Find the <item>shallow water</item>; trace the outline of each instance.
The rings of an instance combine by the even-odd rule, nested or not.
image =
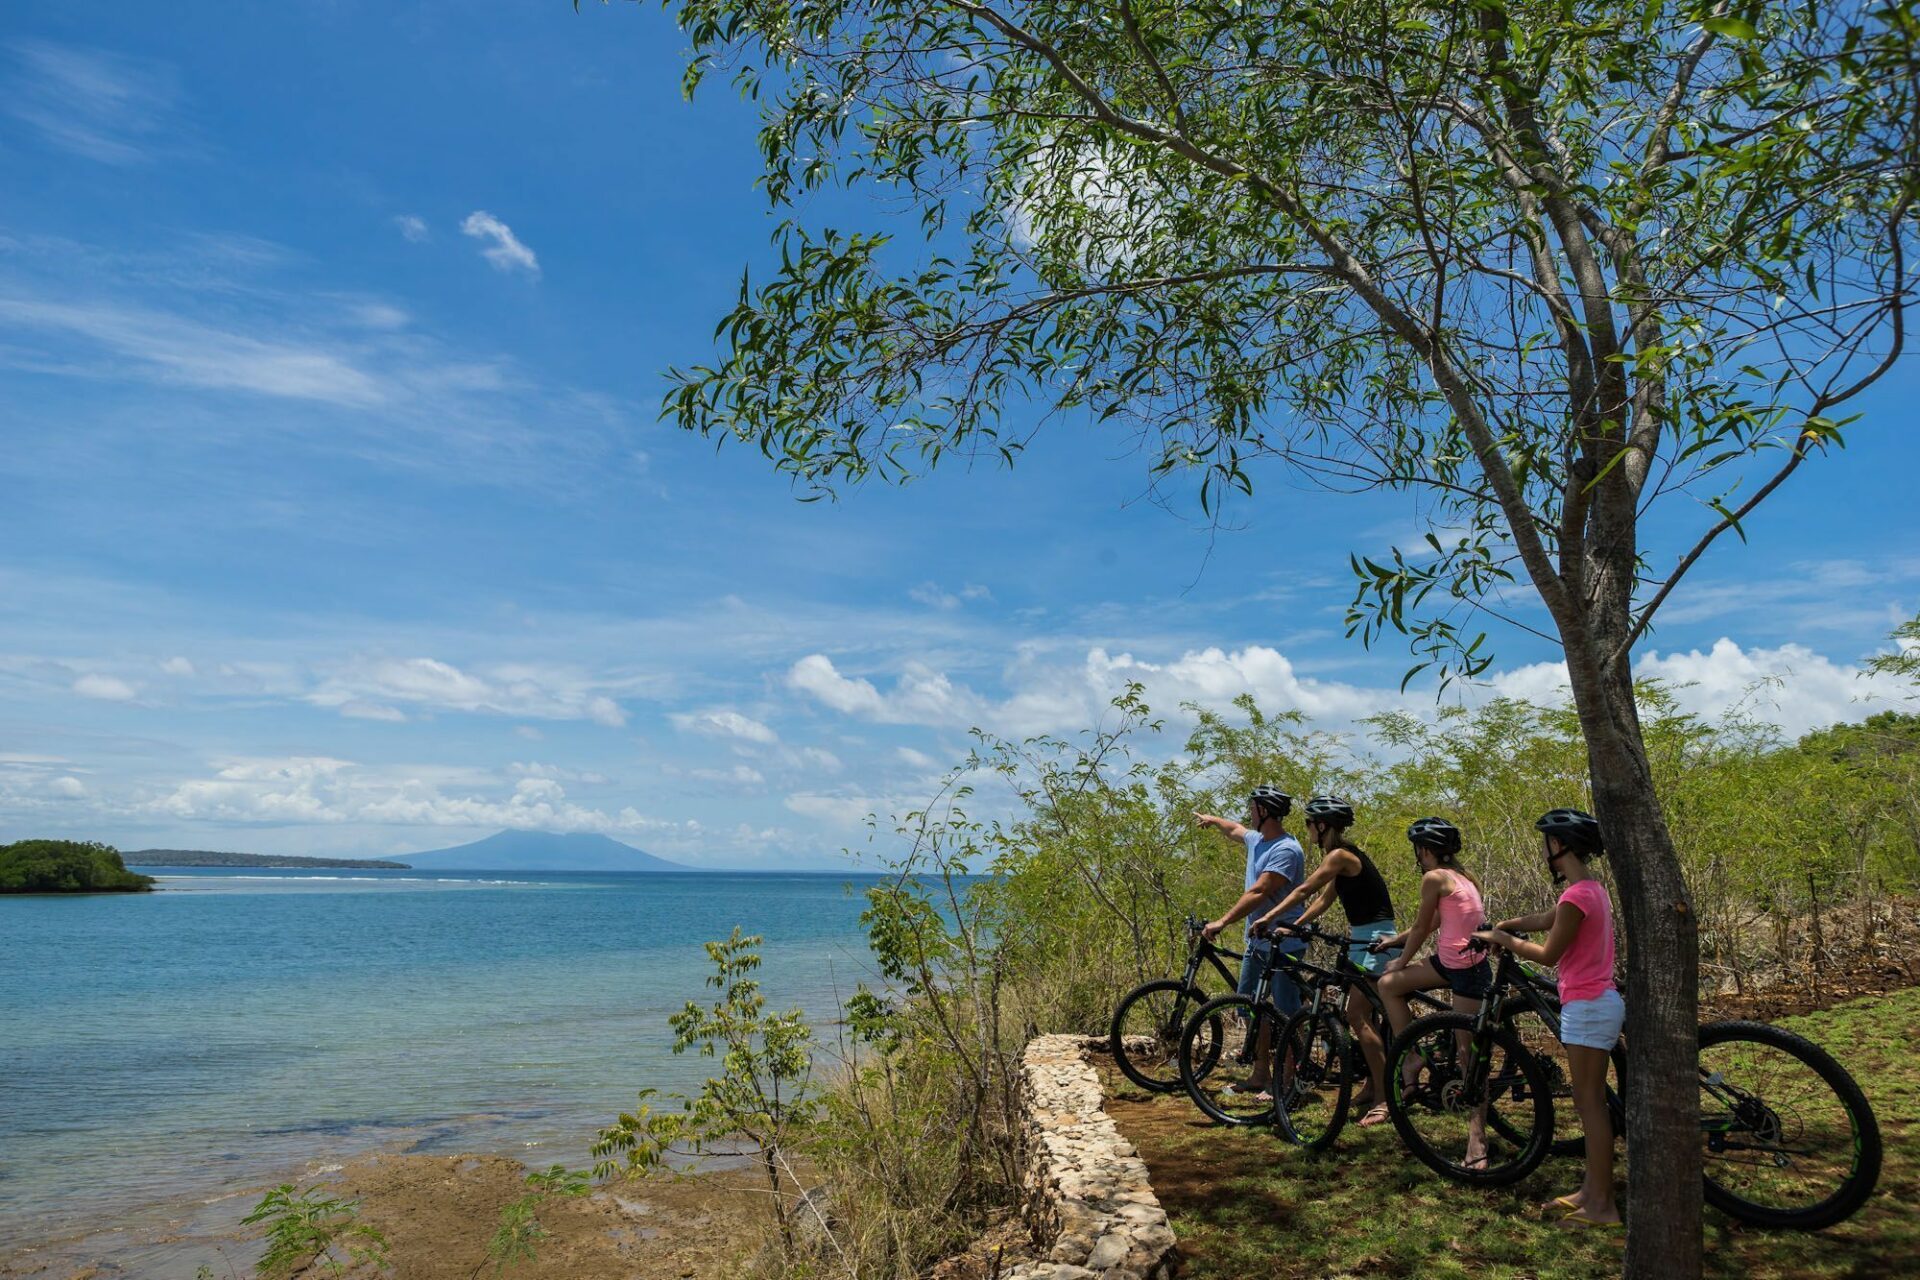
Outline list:
[[[584,1162],[588,1141],[645,1086],[692,1090],[712,1063],[672,1054],[667,1015],[708,994],[703,941],[725,937],[736,924],[766,937],[761,979],[773,1008],[804,1007],[828,1035],[837,997],[872,975],[858,923],[866,877],[816,875],[245,871],[156,868],[163,891],[148,895],[0,898],[0,1248],[144,1217],[152,1206],[211,1199],[333,1158],[374,1149],[504,1152],[536,1165]]]

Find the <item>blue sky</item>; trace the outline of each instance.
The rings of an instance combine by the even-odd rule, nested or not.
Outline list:
[[[753,452],[714,447],[655,421],[665,368],[701,359],[744,268],[768,257],[752,112],[717,83],[692,105],[679,96],[682,39],[651,6],[293,0],[277,5],[13,4],[0,17],[0,308],[0,838],[55,833],[147,845],[380,854],[448,845],[507,825],[603,831],[673,858],[719,865],[832,865],[868,811],[911,804],[964,749],[970,724],[1014,734],[1082,729],[1126,678],[1144,679],[1158,705],[1253,693],[1341,725],[1382,706],[1432,706],[1432,691],[1397,692],[1405,655],[1343,640],[1348,550],[1379,552],[1416,529],[1417,508],[1400,497],[1331,498],[1270,475],[1222,535],[1151,501],[1125,441],[1072,426],[1049,430],[1015,473],[987,467],[804,506]],[[1888,705],[1854,670],[1920,602],[1920,547],[1906,494],[1920,448],[1907,428],[1920,379],[1910,363],[1878,390],[1845,453],[1809,466],[1757,521],[1750,544],[1723,546],[1675,600],[1642,662],[1710,712],[1747,698],[1795,730]],[[1539,643],[1504,636],[1498,688],[1544,693],[1555,675]],[[842,226],[885,227],[888,211],[835,195],[806,213]]]

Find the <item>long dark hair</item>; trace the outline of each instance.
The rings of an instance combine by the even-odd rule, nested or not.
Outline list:
[[[1332,829],[1332,833],[1323,847],[1328,852],[1343,850],[1354,853],[1366,863],[1371,863],[1370,855],[1352,839],[1349,826],[1342,826]],[[1325,828],[1333,826],[1323,818],[1309,818],[1307,823]]]

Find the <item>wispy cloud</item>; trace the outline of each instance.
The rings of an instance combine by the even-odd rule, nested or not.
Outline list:
[[[928,581],[908,590],[909,598],[931,607],[946,610],[958,609],[964,604],[972,602],[992,601],[991,590],[984,585],[973,583],[964,584],[957,592],[950,592],[934,582]]]
[[[543,670],[523,665],[505,665],[473,672],[436,659],[419,657],[404,659],[378,658],[357,660],[340,667],[303,698],[313,705],[335,709],[347,717],[400,722],[406,718],[394,703],[435,710],[552,720],[584,720],[615,728],[626,723],[626,715],[617,702],[584,679],[563,671]]]
[[[130,701],[136,697],[137,691],[127,682],[117,677],[95,673],[79,676],[72,684],[72,691],[81,697],[105,701]]]
[[[178,97],[176,75],[163,65],[108,52],[28,39],[10,43],[16,73],[6,90],[6,112],[37,130],[52,145],[96,161],[117,166],[149,162],[163,143],[172,109]]]
[[[63,332],[87,339],[134,366],[131,370],[168,382],[211,389],[236,390],[357,407],[379,405],[390,397],[380,378],[357,366],[351,354],[316,344],[302,344],[258,338],[197,323],[176,314],[111,303],[67,303],[43,298],[0,298],[0,328]]]
[[[311,286],[312,263],[277,245],[249,240],[188,238],[167,252],[121,253],[60,238],[10,238],[0,233],[0,366],[78,380],[97,392],[117,382],[140,382],[190,393],[272,397],[305,408],[272,416],[275,432],[325,452],[515,487],[569,488],[637,472],[628,406],[604,394],[546,384],[508,356],[454,349],[396,298]],[[173,439],[258,433],[261,424],[252,405],[215,406],[202,394],[142,400],[140,412],[151,431],[155,417],[178,413],[186,419]]]
[[[505,272],[520,270],[537,277],[541,272],[536,256],[514,233],[508,225],[484,210],[471,213],[460,226],[465,235],[486,242],[481,251],[483,257],[498,270]]]
[[[228,824],[366,824],[378,826],[492,828],[570,832],[640,833],[698,831],[698,822],[674,823],[646,816],[629,805],[613,811],[582,805],[570,799],[564,786],[553,778],[523,777],[504,792],[477,779],[452,779],[433,769],[367,765],[331,757],[280,757],[215,760],[213,776],[184,780],[143,807],[153,815],[172,819]]]
[[[430,238],[431,232],[429,226],[423,218],[412,214],[397,215],[393,220],[401,235],[410,242],[421,243]]]
[[[699,712],[677,713],[671,716],[672,723],[682,731],[764,745],[772,744],[778,741],[778,736],[772,728],[762,722],[730,709],[714,709]]]

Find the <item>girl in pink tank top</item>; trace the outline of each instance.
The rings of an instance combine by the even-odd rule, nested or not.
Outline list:
[[[1400,957],[1388,965],[1377,988],[1396,1036],[1412,1021],[1407,997],[1415,991],[1445,987],[1451,991],[1455,1010],[1475,1013],[1491,989],[1493,971],[1482,953],[1471,946],[1474,932],[1485,924],[1479,885],[1457,864],[1463,841],[1459,829],[1443,818],[1421,818],[1407,830],[1421,877],[1419,914],[1410,930],[1374,944],[1377,948],[1405,947]],[[1470,1114],[1466,1159],[1469,1165],[1485,1159],[1484,1110]],[[1425,1087],[1421,1077],[1426,1069],[1415,1059],[1395,1086],[1405,1098],[1417,1094]],[[1417,955],[1428,937],[1436,939],[1432,955],[1422,960]],[[1363,1125],[1377,1121],[1373,1111],[1361,1119]],[[1379,1120],[1388,1118],[1385,1106],[1376,1108]]]
[[[1561,1039],[1567,1055],[1573,1096],[1585,1134],[1586,1170],[1580,1189],[1549,1204],[1549,1212],[1565,1210],[1563,1222],[1616,1227],[1621,1223],[1613,1188],[1613,1135],[1605,1088],[1609,1056],[1624,1028],[1625,1004],[1613,981],[1615,943],[1611,903],[1604,885],[1589,872],[1588,863],[1605,852],[1597,820],[1578,810],[1556,809],[1538,819],[1548,867],[1567,886],[1552,909],[1504,921],[1478,937],[1537,963],[1558,966]],[[1517,938],[1515,932],[1544,932],[1543,943]]]
[[[1487,924],[1479,887],[1465,874],[1449,868],[1439,868],[1433,874],[1444,877],[1445,885],[1438,899],[1438,929],[1434,954],[1451,970],[1465,970],[1485,961],[1474,944],[1473,934]]]

